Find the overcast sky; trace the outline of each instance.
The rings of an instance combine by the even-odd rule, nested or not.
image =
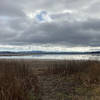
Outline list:
[[[18,45],[23,44],[25,45],[34,43],[35,44],[53,44],[69,46],[100,46],[100,0],[0,0],[0,43],[1,45],[5,44],[9,44]]]

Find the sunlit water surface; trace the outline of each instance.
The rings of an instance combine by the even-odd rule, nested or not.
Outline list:
[[[35,55],[21,56],[0,56],[0,59],[47,59],[48,60],[49,59],[54,60],[52,59],[65,60],[100,60],[100,55],[85,55],[87,54],[83,55],[60,55],[62,54],[58,55],[54,54],[50,55],[46,55],[40,54],[42,55]]]

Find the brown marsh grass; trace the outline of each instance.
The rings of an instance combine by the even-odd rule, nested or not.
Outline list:
[[[96,83],[100,81],[100,62],[98,61],[82,60],[84,61],[78,60],[79,61],[75,60],[71,60],[73,61],[68,61],[56,62],[51,64],[46,71],[47,74],[50,74],[63,76],[67,77],[71,75],[73,75],[75,79],[75,80],[80,81],[84,83],[84,82],[88,82],[88,84]]]
[[[34,70],[33,72],[32,67],[28,67],[30,66],[26,64],[18,61],[11,61],[7,60],[9,61],[0,61],[0,100],[40,100],[37,98],[39,95],[39,89],[38,85],[39,85],[37,76],[34,75]]]
[[[65,90],[60,92],[63,93],[66,89],[68,93],[66,94],[71,94],[71,88],[73,87],[75,91],[76,88],[74,84],[78,83],[77,86],[83,87],[79,89],[82,91],[76,90],[83,93],[82,95],[84,95],[83,90],[85,88],[93,88],[93,86],[96,87],[100,82],[100,62],[98,61],[88,61],[90,60],[79,61],[71,60],[73,61],[59,60],[18,60],[0,60],[0,100],[48,100],[65,100],[64,98],[62,99],[50,99],[50,95],[51,97],[54,95],[51,96],[50,93],[52,94],[52,92],[50,89],[54,90],[55,94],[58,94],[56,93],[58,89]],[[65,82],[65,78],[67,79],[67,82],[65,83],[63,84],[67,85],[65,84],[67,83],[69,86],[66,86],[68,88],[62,89],[64,87],[60,85],[59,84]],[[52,89],[53,84],[55,84],[55,83],[59,85],[58,86],[57,90]],[[57,78],[61,78],[61,82],[57,82]],[[78,93],[74,94],[72,96],[80,94]],[[71,83],[68,83],[69,79],[70,79]],[[49,97],[46,99],[42,97],[44,97]],[[41,85],[46,84],[44,87]],[[65,96],[65,94],[63,94],[62,97]],[[58,77],[56,78],[56,76],[60,76]],[[49,85],[47,84],[51,84],[51,86]],[[94,90],[97,91],[97,89]],[[57,86],[53,87],[54,88]],[[75,99],[70,99],[73,100]],[[46,90],[47,88],[48,90]],[[68,91],[69,89],[69,93]],[[98,91],[100,91],[99,89]],[[48,91],[48,93],[46,92]],[[51,81],[48,81],[49,80]]]

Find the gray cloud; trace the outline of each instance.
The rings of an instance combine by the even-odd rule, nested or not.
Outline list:
[[[3,0],[5,1],[1,0],[0,3],[0,16],[13,17],[11,18],[16,17],[24,17],[25,15],[22,8],[14,3],[13,0],[11,3],[10,0]]]
[[[22,42],[23,41],[33,43],[62,43],[62,42],[66,44],[69,43],[67,44],[82,45],[92,45],[93,43],[91,42],[98,42],[100,37],[99,31],[100,33],[100,26],[99,28],[100,24],[99,25],[100,21],[100,20],[94,19],[89,19],[83,22],[76,22],[78,21],[71,23],[73,22],[63,21],[65,22],[60,22],[54,23],[56,22],[50,23],[44,23],[41,25],[40,23],[38,26],[33,23],[28,30],[24,31],[23,34],[22,34],[20,39],[17,39]],[[94,46],[95,45],[97,44],[94,44]]]
[[[12,44],[21,43],[25,43],[23,44],[32,43],[42,43],[40,44],[49,43],[54,44],[58,43],[59,44],[63,43],[65,45],[75,45],[73,46],[81,45],[85,46],[83,45],[90,46],[88,45],[95,46],[99,46],[100,44],[100,39],[99,41],[100,35],[100,25],[99,10],[98,12],[99,7],[98,4],[100,4],[98,0],[75,0],[63,0],[58,2],[58,0],[52,0],[54,1],[48,0],[33,0],[27,0],[5,0],[0,2],[0,43],[14,43]],[[47,12],[47,16],[44,16],[46,20],[43,21],[45,22],[41,22],[37,21],[36,15],[38,10],[41,12],[41,11],[45,11]],[[40,15],[39,17],[44,17]],[[51,21],[48,20],[51,19]]]

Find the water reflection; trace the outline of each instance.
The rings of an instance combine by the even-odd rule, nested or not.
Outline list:
[[[100,60],[100,55],[31,55],[29,56],[0,56],[0,59],[55,59],[64,60],[62,59],[67,60]]]

